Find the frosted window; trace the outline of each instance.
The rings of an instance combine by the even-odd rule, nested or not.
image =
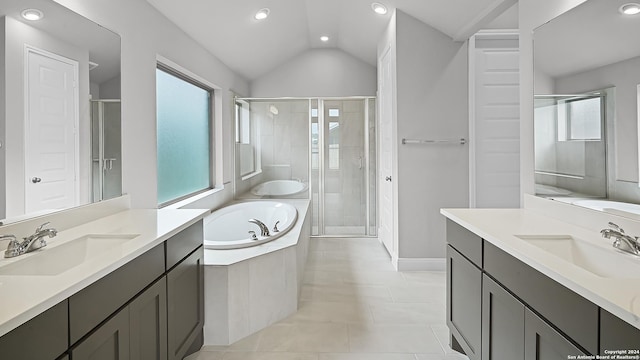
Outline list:
[[[211,106],[211,90],[203,88],[157,68],[156,75],[157,119],[157,156],[158,178],[158,203],[163,204],[206,189],[211,188],[211,146],[210,142]]]
[[[340,116],[340,112],[339,109],[329,109],[329,117],[338,117]]]
[[[602,121],[601,110],[601,100],[600,96],[595,98],[591,98],[568,102],[568,113],[570,129],[570,140],[601,140],[601,125]]]

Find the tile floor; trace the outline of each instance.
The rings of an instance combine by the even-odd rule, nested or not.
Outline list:
[[[445,272],[407,272],[401,273],[394,271],[387,254],[377,239],[354,239],[320,238],[311,240],[309,256],[297,313],[284,320],[229,346],[208,346],[186,359],[191,360],[454,360],[468,359],[448,347],[448,330],[445,323]]]

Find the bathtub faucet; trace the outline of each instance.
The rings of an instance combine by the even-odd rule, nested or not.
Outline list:
[[[254,224],[255,224],[260,227],[261,232],[261,236],[266,237],[270,236],[270,233],[268,227],[261,221],[257,219],[253,218],[247,221]]]

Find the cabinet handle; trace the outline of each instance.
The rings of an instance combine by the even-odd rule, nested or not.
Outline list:
[[[42,179],[38,177],[34,177],[31,179],[32,183],[36,184],[34,183],[40,183]]]
[[[385,181],[391,182],[392,181],[392,177],[391,176],[387,176],[385,179]]]

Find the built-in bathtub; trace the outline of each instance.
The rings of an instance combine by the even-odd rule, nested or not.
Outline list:
[[[289,316],[297,311],[298,299],[302,283],[307,256],[310,232],[309,200],[303,199],[277,200],[279,201],[261,200],[235,203],[213,212],[209,218],[205,218],[205,224],[210,224],[219,221],[224,226],[227,222],[221,214],[231,214],[237,210],[236,205],[254,207],[268,206],[267,203],[282,203],[294,207],[298,214],[288,231],[272,241],[262,243],[255,246],[224,250],[205,248],[205,312],[204,345],[209,346],[231,344]],[[205,225],[205,238],[209,241],[219,236],[219,227]],[[249,223],[245,224],[247,214],[234,214],[242,219],[242,226],[248,226],[252,230],[258,231],[258,227]],[[279,221],[262,214],[266,221]],[[273,223],[268,225],[272,229]]]
[[[568,196],[564,197],[552,197],[551,199],[561,202],[567,203],[599,211],[610,213],[616,215],[634,218],[635,219],[640,219],[640,205],[635,204],[604,199],[579,197],[571,197]]]
[[[204,245],[205,249],[236,249],[257,246],[278,239],[289,231],[295,223],[297,218],[297,210],[293,205],[277,201],[247,201],[227,206],[212,213],[205,221],[205,236]],[[258,225],[249,220],[259,220],[269,228],[269,236],[263,236]],[[251,233],[255,234],[255,239]]]
[[[307,190],[307,185],[303,182],[295,180],[270,180],[257,185],[250,190],[251,194],[256,196],[271,197],[277,197],[290,196],[294,195],[299,194]]]

